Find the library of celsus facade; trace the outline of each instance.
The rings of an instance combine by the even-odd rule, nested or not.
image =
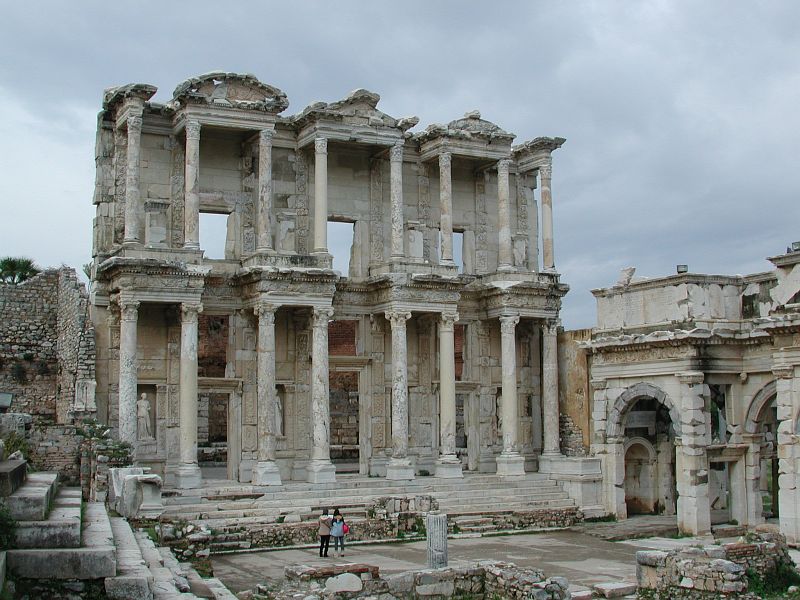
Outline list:
[[[550,154],[565,140],[543,137],[512,147],[514,136],[475,113],[413,133],[417,118],[394,118],[378,110],[379,95],[360,89],[339,102],[313,104],[294,116],[282,115],[289,105],[285,93],[250,76],[216,72],[180,83],[168,103],[151,102],[157,88],[137,83],[107,90],[98,120],[92,294],[92,313],[97,334],[97,414],[134,446],[136,462],[164,475],[167,486],[192,487],[203,484],[198,454],[208,453],[225,465],[227,479],[269,486],[292,480],[329,483],[347,463],[363,474],[406,480],[425,474],[461,478],[465,470],[520,475],[560,456],[556,341],[561,299],[568,289],[554,267]],[[348,274],[333,271],[328,223],[347,223],[352,239]],[[227,232],[223,257],[209,259],[200,226],[202,215],[223,215]]]

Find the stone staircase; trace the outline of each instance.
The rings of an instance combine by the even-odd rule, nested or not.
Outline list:
[[[212,552],[232,551],[249,548],[248,537],[260,529],[282,522],[315,521],[323,508],[338,508],[352,525],[369,517],[377,501],[390,496],[397,499],[431,495],[439,504],[439,510],[448,514],[450,521],[460,533],[480,533],[498,530],[498,518],[520,512],[575,508],[575,503],[557,482],[542,474],[532,473],[520,478],[502,478],[493,474],[470,474],[461,479],[441,479],[433,477],[421,477],[409,482],[400,482],[354,475],[339,475],[336,484],[309,484],[301,482],[287,482],[279,488],[214,481],[206,482],[206,487],[188,490],[164,490],[163,497],[166,508],[161,520],[183,520],[210,528],[213,532]],[[394,512],[402,512],[401,505]]]

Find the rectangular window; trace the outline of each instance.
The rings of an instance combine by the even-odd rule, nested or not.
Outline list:
[[[340,272],[342,276],[349,277],[350,261],[355,232],[354,223],[348,222],[328,221],[327,226],[328,248],[329,253],[333,256],[333,269]]]
[[[452,237],[453,249],[453,262],[457,266],[459,274],[464,272],[464,263],[463,259],[464,249],[464,233],[460,231],[453,231]],[[440,229],[439,234],[439,256],[440,262],[442,257],[442,241],[443,237]]]
[[[201,212],[199,215],[199,243],[206,259],[224,259],[227,241],[228,225],[228,214],[211,213]]]

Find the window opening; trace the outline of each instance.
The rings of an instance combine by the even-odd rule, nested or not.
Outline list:
[[[343,277],[349,277],[350,262],[355,230],[353,222],[328,221],[327,226],[328,249],[333,258],[333,270],[340,272]]]
[[[210,213],[201,212],[199,216],[199,240],[201,249],[204,251],[204,257],[208,259],[225,259],[228,228],[228,214]]]

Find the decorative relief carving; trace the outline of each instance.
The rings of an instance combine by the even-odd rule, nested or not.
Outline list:
[[[119,300],[121,319],[122,321],[131,322],[136,322],[138,318],[138,309],[140,305],[140,301],[128,300]]]
[[[560,321],[557,319],[548,319],[543,322],[542,329],[544,334],[553,336],[557,335],[558,331],[558,327],[560,326]]]
[[[203,307],[202,304],[196,303],[181,303],[181,320],[183,324],[197,325],[199,313],[202,312]]]
[[[383,224],[383,209],[382,205],[383,197],[383,188],[382,167],[384,161],[376,159],[371,162],[370,169],[370,260],[374,263],[381,263],[384,259]]]
[[[195,120],[188,120],[186,123],[185,133],[188,140],[194,140],[199,141],[200,138],[201,126],[200,122]]]
[[[393,162],[402,162],[403,158],[404,148],[404,142],[401,140],[391,147],[390,152],[390,160]]]
[[[114,134],[114,147],[115,149],[113,161],[114,171],[114,196],[115,200],[114,205],[114,243],[122,243],[124,236],[124,223],[126,184],[127,176],[127,135],[125,131],[120,130],[116,130]]]
[[[332,307],[314,307],[312,322],[314,328],[323,328],[327,329],[329,322],[332,317],[334,312]]]
[[[296,211],[297,215],[296,228],[296,251],[300,254],[308,254],[309,221],[308,176],[308,166],[305,152],[299,150],[295,155],[294,167],[295,171],[296,199]]]
[[[182,247],[184,243],[184,205],[185,199],[184,195],[185,187],[185,153],[183,145],[176,142],[173,136],[170,140],[172,151],[171,160],[170,183],[170,195],[172,211],[171,220],[171,239],[172,247]]]
[[[689,346],[662,346],[630,350],[626,350],[619,352],[599,352],[595,353],[593,360],[596,364],[614,364],[637,363],[656,360],[673,359],[693,357],[696,353],[694,348]]]
[[[260,304],[255,307],[254,312],[259,320],[259,324],[274,325],[275,321],[275,314],[277,307],[272,304]]]
[[[514,334],[516,326],[519,322],[521,318],[517,315],[509,316],[504,315],[499,317],[501,325],[501,332],[504,334]]]
[[[327,145],[328,141],[327,138],[321,137],[317,137],[315,140],[315,154],[327,154]]]
[[[393,330],[396,328],[405,327],[406,321],[411,318],[411,313],[403,311],[389,311],[385,312],[386,319],[390,322]]]
[[[444,331],[453,331],[455,322],[458,321],[459,317],[458,313],[440,313],[440,329]]]
[[[552,178],[552,163],[549,162],[542,164],[539,168],[540,177],[543,179],[548,179],[548,180]]]

